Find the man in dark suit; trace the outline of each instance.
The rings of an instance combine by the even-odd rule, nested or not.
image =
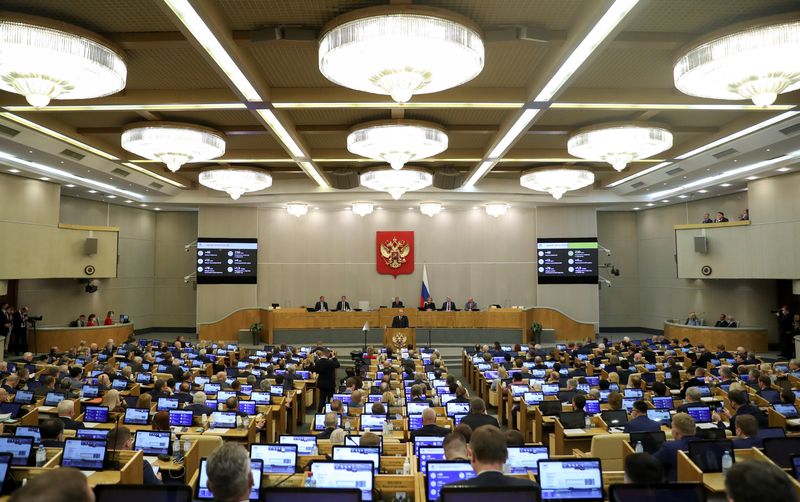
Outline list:
[[[40,423],[39,427],[41,438],[41,443],[46,447],[59,448],[63,448],[65,443],[64,434],[64,425],[62,421],[54,418],[48,418]]]
[[[720,315],[720,319],[716,322],[714,326],[717,327],[728,327],[729,323],[728,324],[726,313],[725,315],[724,313]]]
[[[469,296],[465,304],[464,309],[465,311],[469,311],[478,310],[478,306],[477,302],[474,301],[473,297]]]
[[[337,301],[336,311],[343,311],[347,312],[351,311],[351,308],[349,302],[347,301],[346,296],[342,296],[340,301],[338,303]]]
[[[391,328],[409,328],[409,322],[408,317],[404,314],[404,310],[402,308],[398,313],[398,315],[393,318]]]
[[[319,402],[319,411],[323,410],[327,401],[333,394],[336,388],[336,369],[340,367],[339,363],[334,352],[329,349],[322,349],[320,358],[316,361],[313,371],[318,374],[317,385],[320,391]]]
[[[445,437],[451,432],[450,430],[436,425],[436,411],[432,408],[425,408],[422,413],[422,420],[423,426],[417,430],[411,431],[411,441],[413,442],[415,437],[428,437],[432,436],[439,437]]]
[[[748,449],[753,447],[762,448],[762,440],[758,438],[758,433],[759,427],[756,418],[751,415],[741,415],[736,422],[736,435],[733,441],[733,449]]]
[[[512,486],[528,487],[537,491],[538,485],[529,479],[516,478],[504,475],[502,469],[508,458],[507,443],[506,436],[498,427],[483,427],[473,432],[467,449],[471,454],[471,464],[476,476],[470,479],[451,483],[445,486],[501,487]]]
[[[75,403],[73,401],[64,399],[57,405],[58,419],[62,421],[65,429],[75,430],[84,428],[83,423],[73,420]]]
[[[319,300],[315,305],[314,310],[318,312],[323,311],[329,311],[328,305],[326,301],[324,296],[320,296]]]
[[[402,301],[399,297],[395,297],[393,301],[392,300],[391,308],[404,308],[404,305]]]
[[[428,296],[423,305],[423,309],[427,311],[432,311],[436,310],[436,306],[434,300],[433,302],[432,297]]]
[[[206,401],[207,397],[204,392],[200,391],[194,393],[192,404],[185,406],[184,410],[191,411],[193,416],[194,417],[198,417],[204,414],[210,417],[213,412],[216,411],[206,405]]]
[[[655,458],[660,461],[664,469],[665,475],[668,481],[673,482],[677,481],[677,453],[679,450],[688,451],[688,444],[695,439],[696,424],[693,418],[689,415],[685,413],[678,413],[673,417],[672,424],[672,434],[673,440],[665,442],[655,454]]]
[[[470,399],[470,413],[463,418],[461,422],[470,426],[474,431],[481,426],[491,425],[499,428],[499,425],[496,419],[486,413],[486,406],[483,399],[477,397]]]
[[[738,390],[731,390],[728,394],[729,402],[735,413],[732,417],[725,411],[718,413],[714,413],[712,418],[720,428],[724,428],[724,421],[728,420],[730,424],[728,428],[734,434],[736,434],[736,426],[737,418],[746,415],[752,415],[756,420],[759,427],[768,427],[768,417],[758,407],[750,403],[746,393]]]
[[[702,406],[706,406],[702,401],[702,397],[699,390],[695,387],[690,387],[686,392],[686,397],[682,405],[681,405],[676,408],[676,413],[688,413],[687,409],[691,407]]]
[[[330,439],[331,434],[337,427],[338,419],[339,415],[335,412],[330,412],[325,415],[324,422],[325,429],[317,435],[317,439]]]
[[[718,223],[727,222],[729,221],[727,217],[725,217],[724,213],[720,211],[716,213],[716,217],[714,221],[714,223]]]
[[[440,310],[445,311],[455,311],[456,309],[456,305],[448,295]]]
[[[625,433],[638,432],[657,432],[661,430],[659,423],[647,417],[647,413],[648,405],[643,401],[639,400],[639,401],[634,402],[632,411],[630,415],[631,419],[625,424],[624,431]]]

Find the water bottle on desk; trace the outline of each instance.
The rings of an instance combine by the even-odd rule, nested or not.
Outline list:
[[[592,427],[592,419],[591,415],[587,414],[585,416],[585,428],[587,431],[591,429]]]
[[[643,453],[644,451],[643,445],[642,445],[641,441],[637,441],[635,445],[635,453]]]
[[[721,462],[722,472],[725,473],[730,469],[733,463],[733,460],[729,451],[725,450],[722,456]]]
[[[182,457],[180,440],[176,437],[173,441],[172,447],[173,449],[173,458],[175,462],[180,461]]]
[[[316,486],[316,481],[313,476],[313,472],[309,471],[308,470],[307,475],[307,476],[304,482],[304,487],[307,488],[315,488]]]
[[[191,443],[189,439],[185,439],[184,441],[184,445],[183,450],[185,456],[188,452],[191,446]]]
[[[41,444],[36,451],[36,467],[42,467],[47,461],[47,455],[45,447]]]
[[[347,418],[345,422],[345,429],[348,434],[351,430],[351,422],[349,418]]]

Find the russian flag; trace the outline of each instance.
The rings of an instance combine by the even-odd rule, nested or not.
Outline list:
[[[431,296],[430,291],[427,275],[426,265],[423,265],[423,274],[421,290],[420,302],[419,306],[423,307],[428,297]]]

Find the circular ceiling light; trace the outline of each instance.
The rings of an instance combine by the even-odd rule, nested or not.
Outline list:
[[[382,6],[356,10],[335,18],[322,29],[319,45],[319,68],[323,75],[336,84],[353,89],[391,96],[397,103],[406,103],[415,94],[433,93],[458,86],[473,79],[482,71],[484,64],[484,47],[480,28],[469,19],[446,10],[416,6]]]
[[[401,169],[405,163],[434,156],[446,150],[448,146],[448,136],[442,128],[435,124],[422,121],[398,119],[370,122],[353,127],[350,131],[347,138],[347,148],[351,153],[375,160],[388,162],[393,169]]]
[[[551,168],[539,168],[524,172],[520,178],[520,185],[526,188],[537,191],[550,193],[555,199],[559,199],[568,191],[576,190],[594,184],[594,175],[591,171],[579,169],[573,169],[558,167]]]
[[[127,68],[120,51],[112,43],[93,33],[75,26],[38,17],[12,14],[0,14],[0,89],[23,95],[30,105],[39,108],[44,107],[53,99],[84,99],[111,95],[125,88],[127,75]]]
[[[286,209],[288,214],[299,218],[307,214],[308,210],[308,205],[304,203],[292,202],[286,204]]]
[[[425,215],[432,217],[440,213],[443,209],[443,205],[438,202],[422,202],[419,204],[420,208],[420,212]]]
[[[627,164],[635,160],[644,159],[665,151],[672,147],[673,141],[672,133],[663,127],[636,123],[610,123],[584,128],[579,130],[568,139],[568,152],[573,156],[592,161],[602,161],[610,163],[617,171],[623,170]]]
[[[778,94],[800,89],[800,16],[796,15],[785,15],[753,21],[715,32],[684,50],[674,63],[673,73],[676,88],[685,94],[706,98],[731,100],[750,99],[758,106],[772,105]]]
[[[162,162],[166,164],[170,171],[175,172],[185,163],[208,161],[221,156],[225,153],[225,140],[222,133],[213,129],[183,123],[154,121],[130,124],[124,128],[121,138],[121,145],[125,150],[148,159]]]
[[[351,208],[352,212],[362,217],[372,213],[375,206],[370,202],[353,202]]]
[[[419,190],[431,186],[433,179],[432,175],[428,171],[417,168],[407,168],[400,170],[378,168],[367,170],[360,175],[360,182],[362,186],[373,190],[387,192],[396,200],[400,198],[405,192]]]
[[[205,170],[200,173],[198,180],[200,184],[207,187],[215,190],[227,192],[233,200],[237,200],[244,193],[261,191],[272,186],[272,177],[269,172],[259,168],[243,167],[226,167]]]
[[[487,203],[485,206],[485,210],[488,215],[497,218],[505,215],[511,206],[505,203],[498,203]]]

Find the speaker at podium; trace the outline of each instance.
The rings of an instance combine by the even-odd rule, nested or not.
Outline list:
[[[410,344],[416,346],[416,328],[384,328],[384,346],[398,350]]]

